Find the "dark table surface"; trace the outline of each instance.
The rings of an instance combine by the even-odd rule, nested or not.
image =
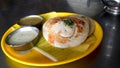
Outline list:
[[[45,13],[48,12],[52,11],[56,11],[73,12],[83,14],[91,17],[98,21],[100,25],[101,25],[103,29],[104,35],[103,39],[101,43],[97,49],[87,56],[81,59],[74,62],[63,65],[51,67],[33,67],[25,65],[23,65],[13,61],[6,57],[2,50],[0,48],[0,68],[37,68],[120,68],[120,31],[120,15],[116,15],[110,14],[104,11],[103,8],[103,4],[99,1],[101,0],[93,0],[87,1],[89,0],[75,0],[77,1],[69,0],[0,0],[0,39],[1,39],[5,31],[10,27],[15,24],[15,22],[19,20],[21,18],[28,15]]]

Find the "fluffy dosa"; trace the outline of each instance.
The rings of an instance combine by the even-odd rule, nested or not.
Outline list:
[[[87,37],[93,33],[94,29],[94,24],[91,20],[91,19],[85,16],[73,15],[69,15],[71,16],[58,17],[52,18],[46,21],[43,25],[43,35],[44,37],[48,42],[49,43],[53,46],[61,48],[65,48],[77,46],[84,42],[87,38]],[[64,21],[70,21],[71,23],[68,22],[68,23]]]

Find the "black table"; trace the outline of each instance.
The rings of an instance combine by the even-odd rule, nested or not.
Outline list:
[[[0,38],[2,38],[2,36],[7,29],[13,25],[17,21],[21,18],[28,15],[45,13],[48,12],[55,11],[74,12],[86,15],[91,17],[98,21],[99,23],[102,27],[104,32],[104,36],[102,41],[98,48],[90,54],[87,56],[81,59],[74,62],[63,65],[51,67],[32,67],[25,65],[20,64],[11,60],[5,56],[5,55],[0,48],[0,68],[37,68],[120,68],[120,57],[119,59],[120,53],[120,15],[113,15],[108,13],[103,10],[103,5],[97,1],[100,1],[98,0],[92,0],[93,2],[91,3],[92,5],[85,3],[88,1],[86,0],[75,0],[77,1],[69,0],[0,0]],[[87,4],[87,6],[85,6],[83,5]],[[82,3],[83,6],[81,6]],[[98,8],[95,8],[96,7]]]

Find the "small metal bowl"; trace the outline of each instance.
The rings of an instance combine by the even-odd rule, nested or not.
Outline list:
[[[43,22],[43,17],[39,15],[28,15],[30,16],[26,16],[20,19],[17,23],[18,24],[22,26],[34,26],[40,29],[41,25],[42,20]]]
[[[6,43],[11,47],[16,50],[26,50],[30,49],[38,42],[39,38],[39,29],[35,27],[31,26],[24,26],[22,27],[18,29],[17,29],[9,34],[6,39]]]

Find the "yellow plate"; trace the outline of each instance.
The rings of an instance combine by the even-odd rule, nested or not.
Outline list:
[[[1,42],[1,46],[4,53],[11,59],[17,62],[28,65],[33,66],[52,66],[64,64],[69,63],[82,58],[86,56],[96,49],[99,45],[101,41],[103,36],[103,32],[101,27],[94,19],[95,27],[95,31],[84,43],[79,46],[70,48],[62,49],[57,48],[53,47],[49,44],[47,42],[43,37],[42,35],[40,39],[40,40],[36,46],[38,48],[40,48],[57,58],[59,60],[56,62],[52,61],[43,55],[39,53],[39,52],[34,49],[33,49],[26,51],[16,51],[14,50],[5,43],[6,36],[11,32],[15,29],[13,28],[19,28],[20,26],[16,24],[14,25],[6,31],[2,38]],[[44,20],[58,16],[63,16],[72,15],[75,13],[61,12],[49,12],[51,13],[41,14],[41,16],[42,16],[46,19]]]

